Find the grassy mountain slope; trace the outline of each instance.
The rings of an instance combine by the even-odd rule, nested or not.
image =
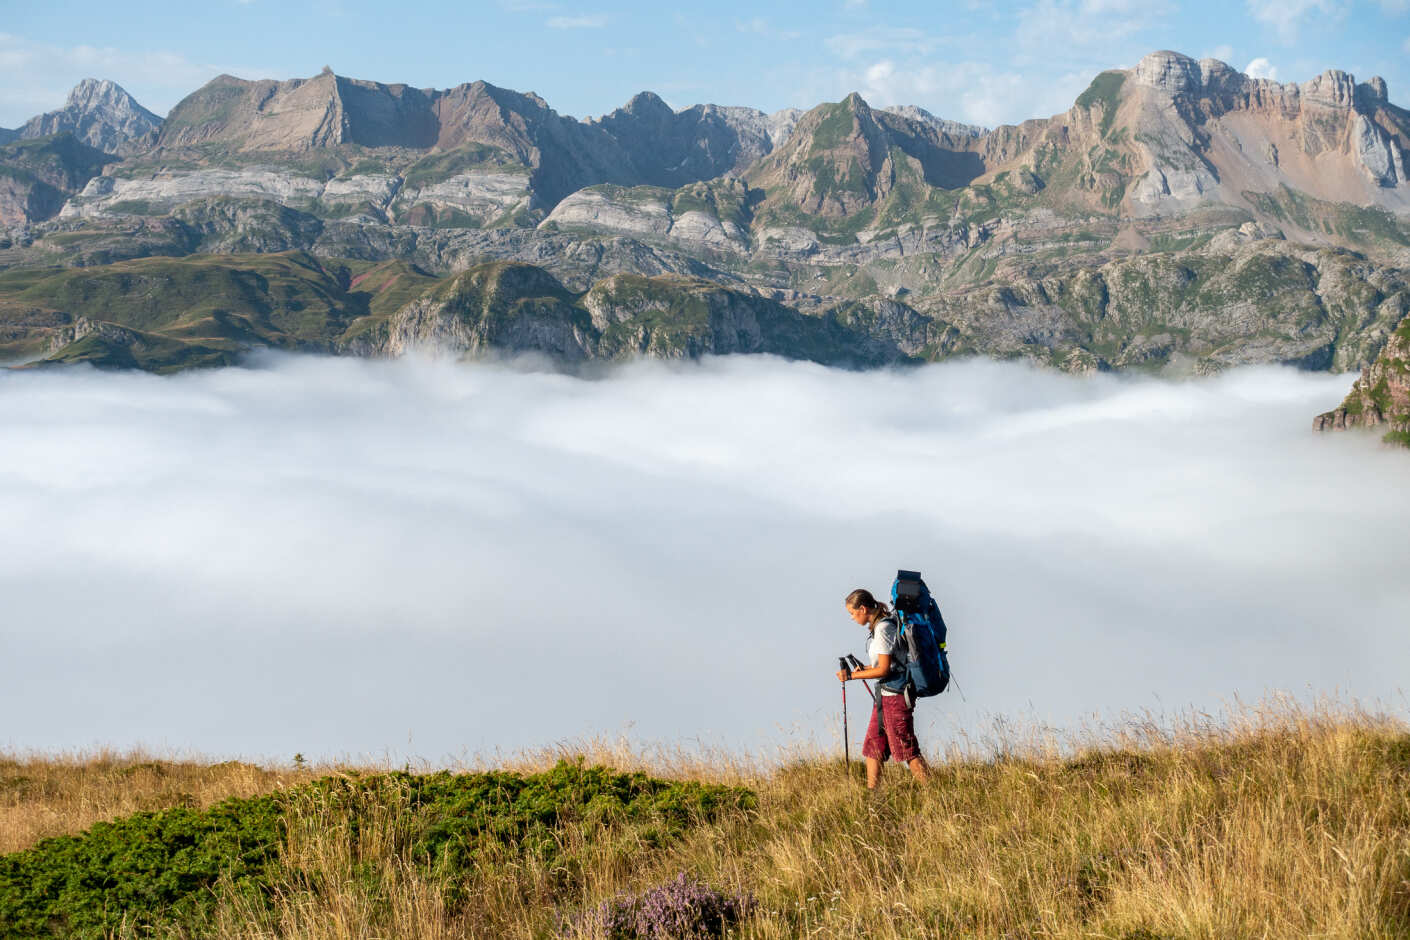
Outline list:
[[[0,855],[0,936],[90,935],[113,923],[122,897],[131,913],[124,937],[151,923],[159,936],[289,937],[404,936],[607,937],[591,913],[634,896],[690,917],[680,927],[723,926],[719,898],[741,900],[733,936],[1189,937],[1258,936],[1395,937],[1410,932],[1410,735],[1403,725],[1365,716],[1276,712],[1164,731],[1141,725],[1071,750],[1007,739],[989,751],[935,760],[932,782],[919,787],[891,772],[880,798],[865,800],[856,770],[847,780],[837,761],[816,757],[761,771],[748,759],[732,767],[680,760],[645,777],[564,764],[485,774],[339,773],[286,789],[288,778],[318,776],[303,769],[273,773],[235,764],[205,768],[137,761],[126,767],[52,766],[41,758],[0,761],[0,809],[17,818],[55,818],[49,806],[149,798],[153,809]],[[166,782],[173,779],[240,788],[243,799],[197,808]],[[703,888],[676,889],[682,871]],[[629,751],[616,751],[617,762],[638,763]],[[611,936],[652,936],[622,929]]]
[[[412,348],[432,348],[462,356],[540,352],[562,360],[648,356],[683,358],[715,353],[760,352],[819,361],[868,365],[902,358],[895,346],[826,315],[809,316],[776,301],[702,280],[667,276],[607,279],[583,294],[570,291],[544,269],[495,261],[440,279],[406,262],[331,262],[297,251],[277,254],[217,255],[139,259],[88,268],[19,269],[0,273],[0,358],[49,364],[79,363],[162,372],[230,362],[256,347],[376,356],[398,355]]]
[[[505,262],[482,263],[452,277],[438,277],[406,261],[334,261],[299,252],[139,259],[85,268],[14,269],[0,272],[0,358],[85,363],[166,372],[189,366],[222,364],[255,347],[386,356],[423,346],[458,355],[543,353],[562,360],[695,357],[708,354],[765,353],[854,366],[971,354],[1026,358],[1067,368],[1212,371],[1250,360],[1335,370],[1367,367],[1410,308],[1410,275],[1342,250],[1308,250],[1280,239],[1222,238],[1178,250],[1115,257],[1097,265],[1067,256],[1061,242],[1036,250],[971,255],[947,283],[934,281],[925,258],[844,271],[816,266],[833,300],[806,308],[695,276],[618,274],[597,278],[584,292],[571,291],[543,267]],[[803,289],[815,283],[805,266],[795,281]]]
[[[0,318],[7,340],[0,352],[10,358],[41,357],[48,351],[53,362],[84,362],[113,367],[137,367],[164,373],[191,365],[225,364],[255,344],[280,348],[330,349],[356,308],[341,283],[314,257],[298,252],[287,254],[138,259],[95,268],[0,273]]]

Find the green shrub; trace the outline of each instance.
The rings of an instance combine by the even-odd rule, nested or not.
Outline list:
[[[96,826],[78,835],[45,840],[27,850],[0,857],[0,937],[104,937],[124,929],[139,930],[175,922],[201,924],[217,903],[216,885],[223,880],[239,895],[266,904],[278,886],[307,880],[286,869],[282,848],[289,825],[345,818],[353,840],[381,808],[398,807],[408,814],[401,851],[424,873],[442,881],[452,902],[459,897],[455,886],[474,875],[478,867],[510,859],[529,859],[570,872],[576,867],[560,836],[565,826],[629,827],[640,844],[663,845],[681,838],[692,824],[715,818],[722,811],[754,808],[755,796],[745,789],[657,779],[561,761],[553,770],[531,776],[505,772],[415,775],[406,773],[330,777],[276,795],[229,800],[205,811],[182,808],[136,815]]]

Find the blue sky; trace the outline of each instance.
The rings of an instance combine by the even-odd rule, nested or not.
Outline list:
[[[1132,65],[1147,52],[1163,48],[1222,59],[1235,67],[1282,81],[1304,81],[1328,68],[1341,68],[1363,80],[1378,73],[1388,81],[1393,102],[1410,106],[1410,0],[1151,0],[1044,0],[995,4],[829,0],[816,4],[751,4],[729,0],[693,7],[662,3],[508,0],[486,3],[374,3],[363,0],[219,0],[117,4],[87,0],[54,4],[0,0],[0,126],[14,127],[36,113],[61,106],[68,89],[83,77],[113,78],[159,115],[214,75],[227,72],[248,78],[309,77],[325,65],[346,76],[442,88],[477,79],[543,96],[558,112],[583,117],[605,114],[642,89],[654,90],[678,108],[699,102],[749,105],[770,111],[789,106],[808,107],[858,89],[873,105],[916,104],[944,117],[990,126],[1064,111],[1098,70]]]

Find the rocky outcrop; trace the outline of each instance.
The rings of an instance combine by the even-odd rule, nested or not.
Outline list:
[[[70,133],[84,144],[106,153],[119,154],[139,150],[150,144],[154,134],[163,122],[161,118],[144,108],[115,82],[88,78],[72,89],[63,108],[34,117],[16,132],[21,139],[33,139],[61,133]]]
[[[564,229],[583,228],[601,231],[610,231],[650,238],[665,238],[672,226],[670,210],[671,193],[666,190],[599,186],[581,190],[564,199],[540,225],[546,229]]]
[[[1382,440],[1398,446],[1410,447],[1410,316],[1406,316],[1374,361],[1364,369],[1340,407],[1316,417],[1313,428],[1320,431],[1343,430],[1350,428],[1366,428],[1385,432]]]
[[[584,231],[617,233],[647,240],[666,240],[705,250],[743,251],[748,245],[747,221],[743,217],[747,210],[748,192],[744,184],[736,179],[726,179],[713,184],[703,184],[678,192],[650,187],[631,188],[602,186],[582,190],[563,199],[539,227],[547,231]]]
[[[462,218],[476,225],[486,225],[501,217],[530,209],[535,198],[529,175],[525,173],[487,171],[454,175],[444,180],[420,186],[401,186],[400,194],[392,210],[396,217],[412,224],[436,224],[437,220]],[[329,199],[325,191],[322,201],[327,206]]]
[[[50,137],[12,142],[0,147],[0,228],[20,227],[54,217],[71,197],[115,158],[76,139],[72,134],[66,133]]]
[[[67,219],[116,214],[150,215],[165,214],[193,201],[219,199],[268,201],[284,206],[311,208],[328,187],[324,182],[274,166],[256,165],[235,170],[220,168],[168,172],[145,178],[125,178],[113,176],[99,176],[89,181],[83,190],[64,206],[61,217]]]
[[[435,226],[439,222],[461,220],[459,224],[484,225],[508,213],[528,207],[534,198],[529,177],[525,172],[474,171],[419,185],[407,185],[404,176],[385,173],[356,174],[320,180],[272,163],[232,169],[222,168],[165,170],[137,177],[101,176],[93,179],[63,207],[62,218],[68,220],[171,213],[191,203],[226,200],[240,202],[263,201],[329,218],[364,217],[369,221]]]

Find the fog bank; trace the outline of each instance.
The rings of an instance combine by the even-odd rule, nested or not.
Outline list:
[[[943,604],[961,690],[921,705],[922,744],[932,749],[995,717],[1070,726],[1090,716],[1206,707],[1275,690],[1375,699],[1404,712],[1410,602],[1410,454],[1382,449],[1370,435],[1315,435],[1310,419],[1343,396],[1349,378],[1258,368],[1194,382],[1072,377],[982,361],[858,374],[768,358],[727,358],[686,365],[635,364],[594,380],[487,365],[271,357],[247,367],[163,377],[78,371],[0,374],[0,598],[0,746],[50,749],[133,744],[230,756],[416,756],[441,761],[601,734],[756,748],[806,737],[837,745],[836,655],[863,649],[864,632],[842,614],[841,599],[854,586],[886,591],[897,567],[920,568]],[[859,740],[866,714],[856,694],[851,729]]]

